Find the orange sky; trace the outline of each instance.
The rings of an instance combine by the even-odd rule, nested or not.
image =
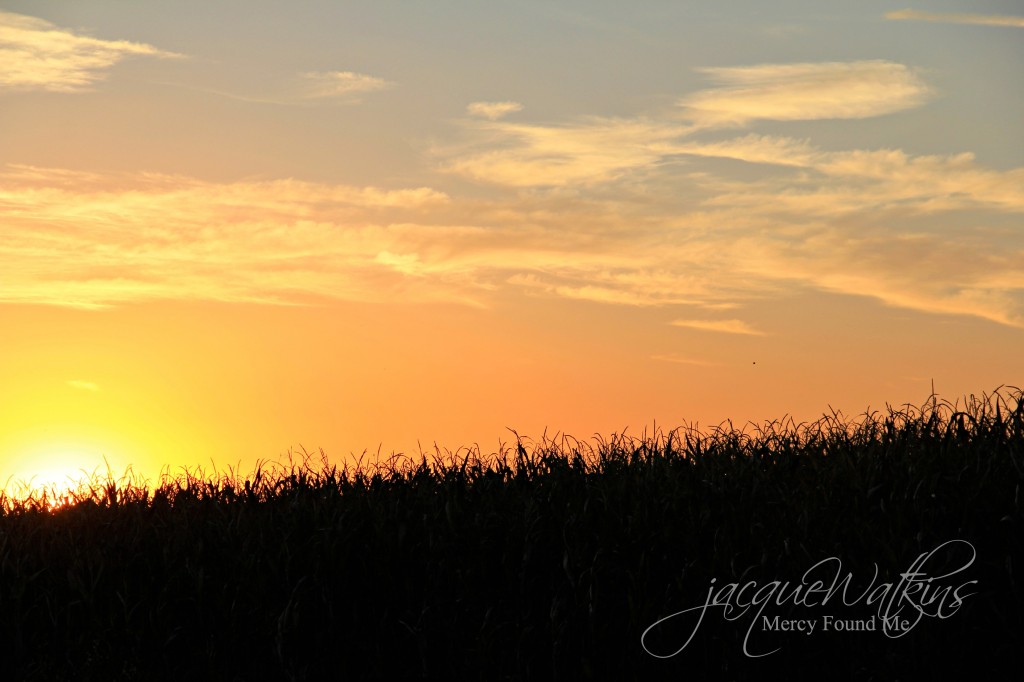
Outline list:
[[[314,1],[303,12],[266,0],[254,14],[243,3],[191,4],[171,17],[159,4],[0,3],[0,472],[43,481],[105,466],[154,476],[162,467],[252,465],[302,447],[342,461],[352,454],[480,445],[486,453],[520,435],[603,433],[781,418],[813,419],[833,407],[850,414],[926,399],[932,384],[947,399],[1024,383],[1024,172],[1023,91],[1011,65],[1021,63],[1020,18],[998,3],[939,3],[909,11],[873,2],[831,13],[790,1],[769,16],[742,8],[655,2],[632,11],[586,3],[497,9],[457,2],[432,12],[386,1],[360,10]]]

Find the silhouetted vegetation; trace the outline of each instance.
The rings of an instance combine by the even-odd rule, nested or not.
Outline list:
[[[1020,489],[1024,474],[1024,399],[1019,388],[958,404],[937,401],[849,420],[834,414],[808,425],[779,420],[757,428],[675,431],[584,442],[567,437],[535,443],[520,439],[490,457],[471,449],[341,468],[313,458],[259,469],[248,477],[187,472],[152,489],[133,481],[102,480],[55,501],[52,492],[25,499],[3,498],[0,516],[0,650],[4,679],[49,680],[186,679],[616,679],[766,679],[772,673],[807,679],[945,679],[961,671],[990,679],[1020,664],[1023,635],[1020,583],[1023,558]],[[972,543],[978,558],[961,576],[979,582],[949,619],[925,618],[904,637],[891,639],[879,632],[755,633],[779,652],[751,659],[741,652],[751,618],[728,621],[719,610],[707,613],[690,646],[673,658],[655,659],[640,645],[644,630],[666,615],[703,604],[711,583],[797,581],[814,563],[835,555],[857,588],[868,585],[878,565],[879,580],[897,581],[919,555],[955,538]],[[783,606],[771,610],[782,617],[866,617],[879,609]],[[644,642],[652,651],[670,653],[684,643],[693,623],[677,632],[656,628]]]

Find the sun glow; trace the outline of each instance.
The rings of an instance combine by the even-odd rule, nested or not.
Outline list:
[[[60,502],[76,492],[87,488],[98,480],[106,480],[107,476],[114,471],[102,453],[94,447],[71,442],[51,441],[22,449],[22,456],[10,461],[3,484],[2,493],[9,497],[23,500],[40,498],[45,494],[51,508],[58,506]]]

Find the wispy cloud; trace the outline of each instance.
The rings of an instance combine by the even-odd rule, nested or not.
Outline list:
[[[942,156],[931,155],[913,157],[900,150],[888,149],[825,152],[802,140],[753,134],[737,138],[709,143],[690,142],[680,147],[681,154],[734,159],[747,162],[814,170],[818,175],[795,181],[790,177],[776,177],[734,185],[720,184],[714,204],[777,212],[804,212],[809,215],[832,214],[899,207],[907,211],[925,213],[983,207],[1010,212],[1024,211],[1024,168],[998,172],[978,165],[971,153]]]
[[[386,189],[279,180],[262,182],[208,183],[185,177],[147,174],[115,177],[16,166],[0,177],[0,206],[6,218],[0,225],[0,259],[7,263],[0,301],[97,307],[131,301],[162,299],[193,299],[295,303],[318,297],[361,299],[388,280],[400,287],[402,278],[386,278],[392,264],[377,261],[382,252],[405,253],[419,248],[416,227],[403,227],[449,201],[447,195],[428,188]],[[447,232],[440,226],[430,236],[435,238]],[[432,293],[443,295],[443,282]]]
[[[96,392],[100,390],[100,386],[95,383],[81,380],[68,380],[65,384],[75,389],[92,392]]]
[[[328,72],[308,72],[301,75],[308,85],[306,96],[310,98],[351,98],[362,94],[391,88],[393,84],[381,78],[348,71],[332,71]]]
[[[823,150],[806,140],[754,134],[707,142],[702,125],[686,126],[664,119],[638,117],[615,119],[589,119],[556,125],[494,123],[474,124],[475,145],[450,153],[445,168],[480,181],[582,196],[632,234],[633,244],[600,237],[601,230],[566,210],[561,234],[575,235],[583,224],[595,231],[590,243],[631,259],[617,266],[573,272],[549,265],[507,281],[535,293],[621,305],[696,305],[707,311],[794,287],[871,297],[890,305],[937,314],[969,315],[1012,326],[1024,326],[1024,237],[1006,223],[1024,211],[1024,168],[997,170],[980,165],[971,153],[914,156],[898,149]],[[739,321],[683,320],[687,327],[725,332],[757,333]],[[707,164],[701,156],[776,167],[752,176],[738,167]],[[800,115],[837,115],[819,94],[831,86],[804,100],[819,103]],[[922,97],[926,87],[920,84],[911,89]],[[875,96],[879,79],[870,80]],[[911,101],[897,94],[895,102]]]
[[[965,13],[936,13],[906,9],[904,10],[886,12],[885,18],[892,20],[909,20],[961,24],[1024,28],[1024,16],[971,14]]]
[[[681,364],[699,366],[715,366],[717,363],[672,353],[666,354],[656,354],[649,357],[655,360],[676,364]]]
[[[511,289],[534,295],[642,306],[686,304],[707,309],[750,297],[740,292],[742,280],[716,282],[714,271],[722,268],[725,252],[712,243],[698,244],[682,234],[692,226],[679,225],[681,237],[653,248],[673,222],[633,208],[585,198],[535,196],[488,200],[457,200],[429,188],[387,190],[282,180],[255,182],[209,183],[175,175],[108,176],[17,166],[0,175],[0,261],[6,263],[0,301],[94,307],[157,299],[241,301],[297,305],[333,299],[371,301],[398,297],[410,301],[447,301],[486,306],[496,290]],[[687,219],[702,230],[700,218]],[[757,295],[772,288],[762,283]]]
[[[915,157],[893,149],[823,151],[803,140],[752,135],[707,144],[692,143],[685,152],[778,166],[777,170],[752,179],[703,174],[694,178],[705,189],[704,207],[724,223],[746,223],[750,228],[731,245],[742,254],[741,272],[778,281],[788,280],[825,291],[871,297],[894,306],[941,314],[971,315],[1007,325],[1024,326],[1024,236],[1011,227],[1024,211],[1024,168],[996,170],[979,165],[971,154]]]
[[[159,298],[303,304],[335,299],[443,301],[486,307],[506,293],[587,301],[604,305],[671,308],[681,328],[749,335],[761,332],[742,320],[717,319],[725,310],[809,290],[870,297],[886,304],[934,314],[966,315],[1024,328],[1024,235],[1017,227],[1024,205],[1024,169],[988,169],[969,154],[914,156],[897,149],[824,150],[805,140],[753,134],[709,142],[676,121],[637,117],[539,125],[477,120],[464,122],[478,138],[444,158],[449,168],[460,165],[468,177],[507,184],[509,189],[471,197],[449,195],[427,187],[394,188],[362,187],[282,179],[215,183],[185,177],[144,174],[118,176],[17,166],[0,173],[0,262],[4,262],[0,301],[97,307]],[[715,157],[770,166],[752,174],[739,163],[714,163]]]
[[[104,40],[80,35],[38,18],[0,11],[0,90],[42,90],[67,93],[87,90],[95,83],[105,78],[108,70],[122,59],[132,56],[144,56],[164,58],[177,58],[182,56],[144,43]]]
[[[883,217],[881,225],[863,224],[855,236],[837,224],[810,230],[799,240],[750,244],[750,271],[791,278],[820,290],[874,298],[892,306],[938,314],[975,316],[1009,326],[1024,327],[1024,246],[1019,238],[1006,234],[999,246],[987,242],[985,237],[970,233],[960,236],[918,230],[898,232]]]
[[[651,166],[676,150],[676,139],[690,132],[691,128],[669,121],[658,121],[640,118],[591,118],[561,125],[519,124],[500,121],[472,123],[470,129],[475,139],[468,147],[438,151],[448,158],[441,169],[487,182],[516,187],[541,186],[564,186],[583,183],[605,182],[633,169]]]
[[[702,69],[723,87],[700,91],[679,100],[682,116],[689,122],[681,122],[678,117],[586,117],[562,123],[516,123],[498,120],[501,110],[481,108],[477,113],[490,121],[465,120],[466,144],[434,150],[442,160],[440,168],[475,180],[513,187],[563,187],[607,183],[635,173],[646,173],[677,162],[679,155],[691,153],[696,143],[689,141],[710,129],[748,125],[761,119],[800,120],[835,118],[862,118],[896,112],[923,104],[930,97],[931,90],[910,67],[884,60],[835,63],[797,64],[765,64],[746,67]],[[764,149],[759,152],[767,158],[781,159],[780,150]],[[747,143],[744,152],[755,153]]]
[[[472,103],[467,106],[467,114],[491,120],[496,120],[512,113],[523,110],[523,105],[517,102],[509,101],[502,101],[500,102],[476,102]]]
[[[747,335],[764,335],[764,333],[749,326],[746,322],[737,319],[717,320],[685,319],[677,319],[669,323],[673,326],[707,331]]]
[[[879,60],[868,61],[778,64],[702,69],[719,87],[697,92],[679,100],[685,116],[701,126],[742,126],[759,119],[776,120],[803,120],[864,118],[888,114],[919,106],[929,99],[931,90],[913,70],[902,64]]]

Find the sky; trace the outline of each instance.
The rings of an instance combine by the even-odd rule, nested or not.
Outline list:
[[[1024,9],[1017,0],[884,2],[756,1],[304,1],[0,0],[0,479],[48,482],[107,468],[151,477],[186,466],[247,472],[258,461],[323,450],[333,463],[478,445],[484,455],[517,438],[651,433],[680,426],[812,421],[835,410],[849,416],[926,400],[933,390],[950,401],[1024,381]]]

